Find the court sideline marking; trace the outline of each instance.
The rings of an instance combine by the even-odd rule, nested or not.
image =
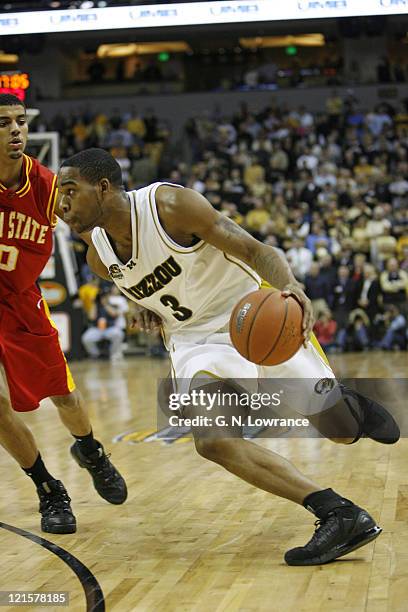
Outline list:
[[[36,535],[24,530],[2,522],[0,522],[0,527],[11,532],[30,540],[48,550],[60,558],[75,573],[79,580],[84,591],[86,599],[86,612],[105,612],[105,599],[101,588],[97,580],[90,570],[85,565],[69,552],[54,543]]]

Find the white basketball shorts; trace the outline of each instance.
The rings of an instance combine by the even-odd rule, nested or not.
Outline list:
[[[236,379],[238,387],[243,388],[249,393],[260,392],[269,388],[268,381],[272,379],[278,383],[282,399],[282,406],[306,416],[316,414],[335,404],[342,397],[334,374],[317,340],[310,341],[307,348],[301,347],[293,357],[284,363],[274,366],[259,366],[243,358],[231,343],[229,332],[217,332],[202,340],[193,342],[185,341],[179,337],[171,345],[170,356],[172,368],[172,375],[177,393],[183,393],[207,383],[214,382],[214,379],[226,380],[230,386]]]

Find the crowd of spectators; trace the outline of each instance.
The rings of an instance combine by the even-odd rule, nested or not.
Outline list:
[[[326,101],[326,114],[315,115],[303,107],[290,109],[273,105],[258,113],[252,113],[244,104],[235,115],[215,121],[208,117],[195,119],[188,124],[188,134],[193,154],[193,164],[187,176],[173,177],[204,194],[217,209],[244,227],[259,239],[283,250],[298,280],[302,282],[314,306],[317,337],[328,350],[407,349],[406,329],[408,278],[408,113],[405,105],[395,109],[386,103],[363,113],[354,98],[344,99],[333,91]]]
[[[330,351],[407,348],[408,232],[408,102],[397,108],[382,103],[368,112],[361,111],[357,99],[342,97],[335,90],[326,99],[326,113],[315,114],[303,107],[289,109],[274,102],[259,112],[253,112],[243,103],[234,115],[223,116],[207,114],[187,120],[178,158],[166,155],[169,134],[152,112],[143,117],[132,112],[129,117],[77,119],[65,133],[65,144],[67,153],[91,145],[103,145],[114,153],[123,168],[128,188],[137,188],[154,180],[166,180],[185,185],[199,191],[223,214],[231,218],[260,240],[281,249],[312,301],[317,321],[315,331],[321,343]]]

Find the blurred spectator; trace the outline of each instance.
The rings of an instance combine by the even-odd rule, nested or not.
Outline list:
[[[368,113],[366,120],[367,126],[369,130],[373,136],[378,137],[383,131],[385,127],[392,125],[392,121],[390,117],[387,113],[382,106],[378,106],[374,112]]]
[[[334,303],[332,297],[337,281],[337,270],[333,263],[333,257],[327,253],[320,260],[320,275],[324,282],[327,288],[328,296],[327,300],[330,306]]]
[[[314,313],[316,318],[320,312],[324,312],[329,310],[328,301],[330,295],[324,279],[320,275],[320,266],[318,262],[312,262],[309,273],[305,277],[305,291],[312,303]]]
[[[110,290],[106,297],[108,305],[114,309],[117,316],[115,318],[115,325],[125,333],[126,332],[127,324],[126,316],[129,311],[128,301],[123,294],[122,294],[117,286],[113,284],[110,288]]]
[[[253,209],[248,212],[245,218],[245,227],[254,232],[258,232],[262,229],[264,225],[268,223],[270,216],[269,212],[265,209],[264,200],[259,197],[253,199]]]
[[[126,125],[127,129],[134,137],[140,141],[142,141],[146,133],[146,128],[145,123],[143,119],[136,109],[133,109],[131,115],[127,121]]]
[[[319,313],[313,330],[319,343],[325,351],[329,352],[336,347],[335,336],[336,338],[337,324],[333,318],[331,312],[328,310]]]
[[[361,252],[368,253],[370,246],[370,242],[369,238],[367,234],[367,224],[368,220],[366,215],[362,215],[358,216],[353,225],[351,236],[353,241],[353,245],[354,249]]]
[[[299,170],[304,169],[308,170],[312,172],[315,171],[318,165],[319,161],[317,157],[313,152],[311,148],[306,147],[303,154],[299,156],[296,163]]]
[[[333,311],[340,330],[347,326],[348,319],[350,312],[357,306],[357,298],[359,294],[359,287],[350,277],[350,271],[348,267],[342,264],[338,269],[338,273],[336,283],[333,292]]]
[[[370,240],[370,246],[371,256],[372,260],[376,261],[378,255],[377,250],[377,244],[376,239],[384,234],[386,230],[391,227],[391,223],[385,216],[385,212],[383,206],[376,206],[373,215],[373,219],[370,219],[367,223],[366,230],[367,236]]]
[[[330,245],[331,241],[327,233],[323,227],[320,222],[316,222],[312,225],[311,232],[307,237],[305,245],[314,255],[319,248],[323,248],[330,252]]]
[[[89,356],[96,358],[103,356],[100,344],[103,340],[109,343],[109,356],[111,360],[117,360],[121,355],[121,348],[124,337],[124,332],[122,328],[123,315],[128,308],[126,299],[122,296],[115,295],[115,287],[108,288],[98,295],[97,299],[90,317],[94,324],[85,331],[82,336],[82,342]],[[122,298],[119,304],[117,298]]]
[[[256,156],[251,156],[251,161],[249,165],[247,165],[244,171],[244,178],[243,176],[244,183],[250,190],[254,184],[259,180],[263,181],[265,176],[265,170],[258,162]]]
[[[270,174],[271,178],[278,176],[281,174],[286,174],[289,164],[289,158],[287,152],[276,144],[273,144],[273,150],[271,155],[269,164],[270,168]]]
[[[405,304],[407,300],[408,277],[408,273],[401,269],[400,269],[398,261],[396,258],[392,257],[386,263],[386,269],[380,274],[380,283],[383,294],[384,303],[385,305],[392,304]]]
[[[96,300],[100,290],[100,282],[99,278],[91,275],[88,281],[79,287],[78,292],[79,299],[81,300],[82,306],[85,313],[88,321],[91,321],[95,316],[95,306]]]
[[[372,243],[373,247],[373,250],[375,254],[374,259],[376,263],[379,268],[383,268],[383,263],[388,259],[396,254],[397,246],[397,239],[391,235],[391,227],[387,227],[383,229],[383,234],[374,239]]]
[[[381,289],[376,270],[372,264],[367,263],[364,265],[363,282],[358,300],[358,305],[366,312],[370,322],[374,321],[376,316],[380,311],[382,300]]]
[[[346,351],[367,350],[370,346],[369,330],[370,322],[365,312],[361,309],[356,309],[349,313],[346,327],[339,330],[336,341],[338,346],[342,352]]]
[[[407,344],[407,339],[406,335],[407,329],[407,324],[405,316],[401,313],[400,308],[396,305],[390,304],[385,314],[386,332],[377,347],[386,350],[390,350],[394,348],[401,349],[405,349]]]
[[[302,282],[304,281],[305,277],[309,272],[313,261],[313,255],[311,251],[304,246],[304,240],[300,238],[295,238],[293,241],[292,246],[286,253],[287,259],[296,278]]]

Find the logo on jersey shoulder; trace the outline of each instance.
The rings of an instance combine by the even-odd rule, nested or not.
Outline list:
[[[132,260],[130,260],[126,265],[126,267],[130,270],[131,270],[136,266],[136,262],[135,262]]]
[[[182,269],[172,255],[167,260],[155,267],[152,273],[145,276],[141,281],[131,288],[127,289],[127,292],[137,299],[142,299],[150,296],[161,289],[182,272]]]
[[[118,264],[111,264],[113,265],[109,266],[109,271],[108,269],[109,274],[112,279],[122,279],[125,277],[124,276]]]

